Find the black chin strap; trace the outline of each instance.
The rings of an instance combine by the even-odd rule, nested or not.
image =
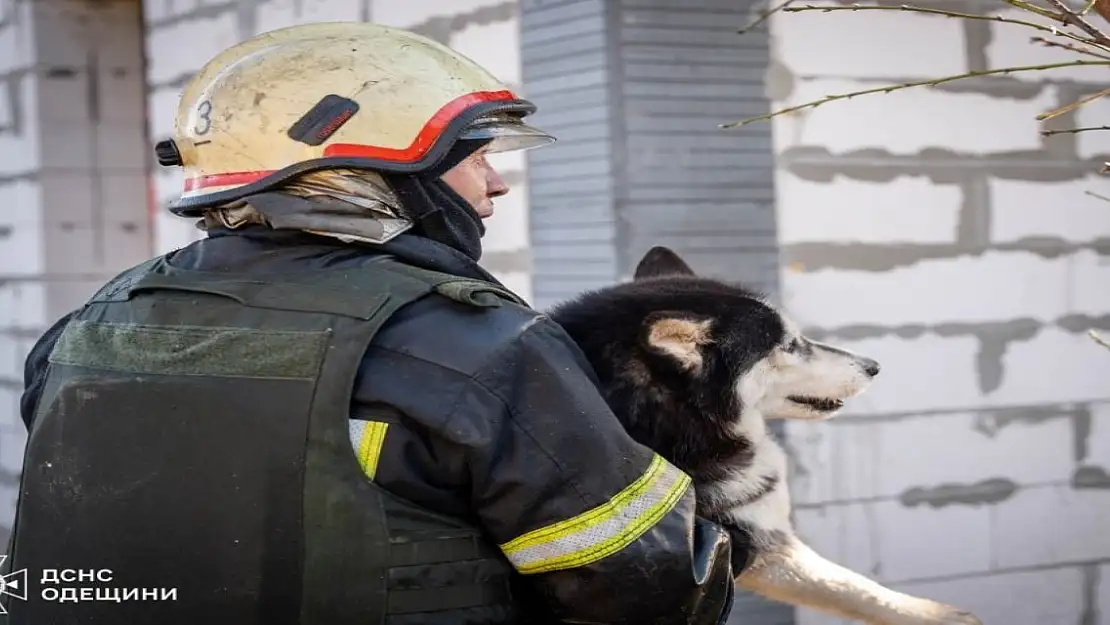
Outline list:
[[[485,226],[473,207],[440,179],[442,175],[485,144],[487,140],[460,140],[436,167],[428,171],[410,175],[386,175],[387,182],[392,186],[408,215],[414,222],[414,228],[409,232],[434,240],[457,250],[475,261],[480,260],[482,253],[481,240],[485,233]]]

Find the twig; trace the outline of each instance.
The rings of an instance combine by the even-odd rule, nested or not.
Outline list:
[[[761,11],[759,17],[737,31],[739,34],[743,34],[751,30],[771,17],[772,15],[785,9],[790,5],[798,1],[799,0],[785,0],[773,8],[767,10]]]
[[[1083,9],[1078,13],[1081,15],[1085,15],[1090,12],[1090,11],[1096,4],[1097,0],[1087,0],[1087,2]]]
[[[1110,66],[1110,61],[1089,61],[1078,60],[1072,61],[1039,65],[1010,67],[987,70],[976,70],[957,75],[898,84],[835,95],[798,105],[777,110],[767,114],[738,121],[719,125],[719,128],[733,128],[760,121],[765,121],[781,115],[819,106],[834,101],[850,99],[854,97],[879,93],[888,93],[915,87],[933,86],[968,78],[1031,71],[1039,71],[1064,67],[1087,66]]]
[[[1077,134],[1082,132],[1097,131],[1110,130],[1110,126],[1093,126],[1091,127],[1084,127],[1061,129],[1043,130],[1039,132],[1043,136],[1049,136],[1065,134]]]
[[[1063,106],[1051,111],[1037,115],[1036,118],[1039,121],[1044,121],[1058,116],[1071,111],[1100,98],[1110,94],[1110,89],[1106,89],[1101,91],[1081,97],[1079,100]]]
[[[1030,12],[1057,21],[1065,22],[1066,18],[1063,14],[1052,11],[1048,9],[1031,4],[1022,0],[1002,0],[1007,4],[1023,11]]]
[[[1042,37],[1032,37],[1030,42],[1042,44],[1045,47],[1051,47],[1064,49],[1069,51],[1094,57],[1106,60],[1110,60],[1110,55],[1101,54],[1092,50],[1087,50],[1079,47],[1074,44],[1049,40]]]
[[[961,19],[989,21],[1019,25],[1054,35],[1063,37],[1110,52],[1110,46],[1103,46],[1091,39],[1061,30],[1054,26],[1048,26],[1025,20],[1005,17],[998,15],[986,15],[954,11],[903,4],[898,6],[873,5],[823,6],[807,5],[800,7],[785,7],[780,10],[789,13],[809,11],[829,12],[850,11],[894,11],[929,14]],[[1053,19],[1060,19],[1056,14],[1044,15]]]
[[[1110,197],[1107,197],[1089,190],[1084,191],[1085,194],[1110,203]]]
[[[1108,342],[1104,339],[1094,330],[1088,330],[1088,334],[1092,340],[1103,347],[1110,349],[1110,342]]]
[[[1110,38],[1098,28],[1085,19],[1086,18],[1076,13],[1072,10],[1061,0],[1048,0],[1048,2],[1058,9],[1063,16],[1062,21],[1065,24],[1069,24],[1073,25],[1087,33],[1093,40],[1102,45],[1110,45]]]

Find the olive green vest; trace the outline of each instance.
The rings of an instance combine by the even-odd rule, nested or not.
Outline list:
[[[3,597],[11,625],[77,624],[360,625],[468,622],[463,615],[481,613],[482,622],[514,622],[508,581],[512,568],[475,527],[413,505],[382,490],[362,472],[349,438],[350,397],[358,368],[374,335],[400,307],[425,296],[441,296],[481,308],[519,299],[493,284],[418,269],[384,258],[361,268],[245,277],[173,269],[160,257],[120,275],[100,290],[67,326],[50,356],[51,366],[29,437],[21,481],[21,493],[4,573],[28,567],[26,599]]]

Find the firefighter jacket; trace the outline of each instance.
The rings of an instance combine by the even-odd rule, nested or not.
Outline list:
[[[343,244],[330,238],[254,227],[232,233],[225,231],[125,272],[43,336],[28,359],[23,415],[30,431],[16,519],[5,570],[28,567],[34,582],[43,568],[113,571],[88,597],[114,592],[101,586],[174,589],[167,600],[59,602],[46,584],[31,588],[27,601],[6,600],[11,625],[66,622],[238,625],[313,625],[481,623],[720,623],[727,616],[733,593],[731,543],[727,531],[696,517],[690,477],[628,437],[601,397],[588,364],[561,328],[427,239],[405,235],[381,248]]]

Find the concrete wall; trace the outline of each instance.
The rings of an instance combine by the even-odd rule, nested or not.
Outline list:
[[[1110,196],[1110,181],[1092,174],[1110,152],[1105,133],[1041,138],[1034,115],[1106,87],[1104,73],[1086,68],[1059,74],[1019,74],[950,87],[874,95],[776,120],[778,219],[784,260],[783,289],[786,306],[814,334],[877,358],[885,366],[873,389],[836,422],[787,427],[796,462],[795,490],[801,531],[821,553],[896,586],[975,609],[986,623],[1012,625],[1090,625],[1110,623],[1110,479],[1110,386],[1110,354],[1083,335],[1087,328],[1110,329],[1110,205],[1084,194],[1087,189]],[[773,20],[773,68],[768,86],[780,106],[893,82],[1060,59],[1028,43],[1030,32],[1013,26],[897,13],[787,13]],[[1058,120],[1060,125],[1101,126],[1110,115],[1110,105],[1096,104]],[[808,625],[836,622],[801,610],[798,623]],[[968,11],[967,2],[942,5]]]
[[[203,63],[227,46],[264,31],[308,21],[365,20],[408,28],[441,41],[481,63],[501,79],[515,86],[520,84],[520,60],[516,1],[488,0],[268,0],[255,2],[180,0],[143,0],[146,11],[148,72],[150,95],[150,130],[154,141],[171,135],[177,99],[184,84]],[[513,191],[497,201],[496,215],[488,221],[482,264],[528,300],[531,294],[526,177],[523,154],[506,154],[493,157]],[[167,211],[158,210],[156,248],[162,253],[200,237],[191,220],[178,219]],[[156,195],[161,206],[181,192],[181,176],[178,170],[160,168],[155,173]]]
[[[26,435],[18,410],[25,355],[39,335],[58,318],[80,305],[97,287],[123,267],[150,257],[151,249],[145,161],[149,150],[146,137],[140,6],[135,0],[103,0],[94,4],[59,0],[0,0],[0,529],[5,535],[12,515]]]
[[[528,153],[536,302],[540,308],[631,276],[638,260],[654,245],[671,245],[702,274],[744,281],[770,293],[776,292],[779,260],[775,228],[773,158],[769,125],[755,126],[740,136],[721,132],[716,125],[730,114],[760,115],[769,109],[762,84],[769,57],[767,33],[741,38],[734,32],[753,10],[756,0],[576,0],[554,3],[537,0],[522,1],[522,55],[526,84],[539,107],[534,122],[561,137],[554,146]]]

